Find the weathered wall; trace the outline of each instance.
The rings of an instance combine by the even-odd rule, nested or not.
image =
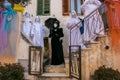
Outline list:
[[[48,16],[40,16],[41,20],[41,23],[44,25],[45,20],[48,19],[48,18],[53,16],[54,14],[55,16],[61,23],[60,22],[60,27],[62,27],[64,32],[63,43],[64,44],[63,47],[65,56],[69,54],[67,52],[68,40],[67,42],[68,38],[67,40],[68,35],[68,31],[66,27],[67,22],[70,17],[68,16],[62,16],[62,0],[51,0],[50,5],[50,15]],[[18,58],[21,59],[28,59],[28,46],[30,46],[26,43],[25,42],[25,41],[20,38],[20,42],[19,49],[17,55],[18,53]],[[30,4],[26,7],[25,12],[27,11],[28,12],[32,15],[33,15],[32,17],[33,21],[36,16],[36,14],[37,10],[36,12],[37,3],[36,5],[36,0],[31,0],[31,4]],[[46,38],[48,36],[49,32],[49,31],[45,26],[46,34]],[[49,40],[49,45],[50,43],[50,38]],[[21,24],[22,26],[22,23]]]
[[[109,66],[114,68],[115,69],[119,69],[120,72],[120,63],[119,65],[120,57],[120,53],[116,53],[112,52],[111,48],[110,50],[106,50],[106,51],[103,49],[105,44],[104,41],[101,40],[101,43],[98,45],[102,47],[101,48],[97,45],[92,48],[95,48],[90,51],[91,52],[83,50],[84,53],[83,54],[84,57],[81,58],[85,59],[83,61],[84,66],[83,64],[84,69],[85,68],[83,73],[87,74],[88,75],[83,75],[86,80],[88,80],[89,76],[89,74],[93,74],[94,69],[97,69],[95,68],[98,67],[102,64],[105,64]],[[67,22],[70,17],[68,16],[62,16],[62,0],[49,0],[51,1],[50,8],[51,9],[50,12],[50,16],[39,16],[41,17],[41,21],[43,25],[45,20],[53,15],[55,15],[58,20],[60,20],[61,24],[59,25],[63,28],[64,32],[64,36],[65,35],[63,39],[63,45],[64,53],[65,55],[69,53],[67,53],[68,39],[68,31],[66,27]],[[28,59],[28,50],[29,44],[27,44],[21,37],[19,33],[18,43],[17,46],[17,50],[15,60],[18,61],[18,59]],[[33,20],[36,15],[36,0],[32,0],[31,4],[30,4],[27,6],[25,11],[27,11],[31,13],[32,16],[33,14]],[[19,14],[20,19],[19,22],[20,22],[19,27],[21,30],[22,26],[22,18],[23,18],[22,14]],[[11,59],[14,59],[9,57],[8,56],[8,60],[5,62],[11,61],[15,62]],[[3,59],[0,56],[0,61],[4,61],[5,59],[7,59],[6,57]],[[48,34],[45,36],[48,36],[49,32],[50,31],[46,29],[46,30]],[[110,44],[109,39],[107,40],[107,44]],[[85,73],[90,70],[91,72],[89,73]],[[98,48],[100,49],[97,49],[98,51],[97,53],[96,51],[96,48]],[[100,51],[102,51],[101,55],[100,53],[99,55]],[[98,65],[96,67],[95,63]],[[92,63],[90,66],[89,63]],[[85,57],[87,58],[84,58]],[[89,66],[91,67],[88,67]]]

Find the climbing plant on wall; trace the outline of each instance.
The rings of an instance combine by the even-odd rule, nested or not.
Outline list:
[[[11,3],[16,4],[20,4],[25,7],[29,4],[31,0],[9,0]]]
[[[13,4],[11,5],[18,4],[19,4],[25,7],[29,4],[31,0],[7,0],[11,3]],[[0,0],[1,3],[5,1],[6,0]]]

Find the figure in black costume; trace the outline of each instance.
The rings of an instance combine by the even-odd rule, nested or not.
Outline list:
[[[57,20],[54,24],[53,28],[50,29],[50,32],[49,37],[51,38],[51,42],[52,54],[51,65],[59,65],[64,63],[64,57],[63,53],[62,40],[60,38],[64,36],[63,31],[63,30],[64,29],[60,28],[59,27],[60,22],[58,21]]]

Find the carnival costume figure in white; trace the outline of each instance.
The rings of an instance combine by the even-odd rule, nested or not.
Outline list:
[[[30,17],[30,13],[26,12],[25,11],[24,18],[24,19],[22,31],[25,36],[30,39],[30,33],[32,25],[32,21],[33,22],[31,18]]]
[[[81,7],[82,7],[82,10],[84,14],[85,19],[84,17],[84,41],[94,41],[98,35],[104,35],[104,25],[102,20],[101,15],[100,15],[98,10],[96,10],[101,4],[102,3],[98,0],[85,0],[85,1]],[[94,11],[95,10],[97,11]],[[94,13],[91,13],[92,12]]]
[[[37,16],[35,19],[35,21],[32,25],[31,32],[32,39],[34,44],[34,46],[39,46],[44,47],[44,34],[45,34],[43,25],[40,23],[40,17]]]
[[[43,54],[44,40],[44,35],[45,33],[43,25],[40,23],[40,17],[38,16],[37,15],[34,22],[32,22],[32,26],[30,34],[31,38],[33,42],[34,46],[38,46],[41,47],[41,53],[37,53],[36,51],[33,55],[34,56],[33,59],[34,60],[32,64],[33,67],[32,68],[33,72],[34,70],[37,71],[43,71],[43,65],[42,67],[43,63]],[[41,54],[41,58],[40,56]],[[40,66],[41,64],[41,68]],[[40,63],[40,61],[41,61],[41,62]]]
[[[80,28],[82,24],[75,11],[72,11],[71,14],[71,19],[68,21],[67,26],[68,30],[69,28],[69,39],[68,37],[69,41],[68,39],[69,45],[69,46],[72,45],[79,45],[83,48],[85,48],[85,45],[83,43],[83,36],[80,32]],[[71,48],[74,49],[76,51],[77,48]]]

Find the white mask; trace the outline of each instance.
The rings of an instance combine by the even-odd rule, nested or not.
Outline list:
[[[72,10],[71,15],[72,18],[76,18],[77,16],[76,12],[74,10],[73,12]]]
[[[57,23],[54,23],[54,27],[56,28],[58,26]]]
[[[25,14],[26,17],[30,17],[30,15],[27,11]]]
[[[40,22],[40,17],[37,16],[35,19],[35,22]]]

